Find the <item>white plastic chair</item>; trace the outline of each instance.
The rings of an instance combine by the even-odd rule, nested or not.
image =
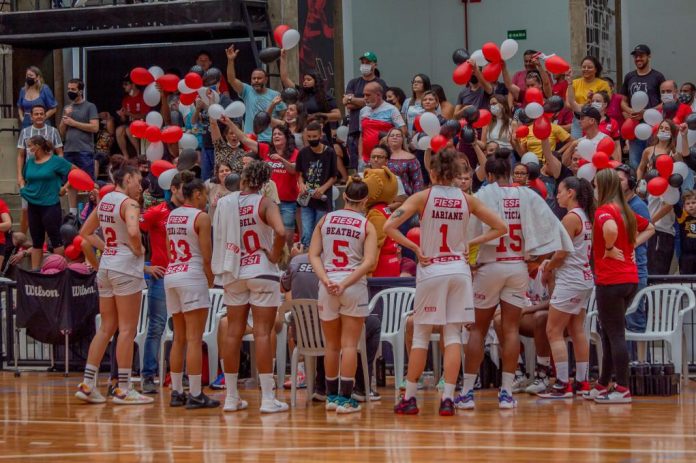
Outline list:
[[[647,321],[645,332],[637,333],[626,330],[626,340],[642,342],[647,341],[664,341],[669,347],[670,357],[676,369],[681,368],[681,379],[688,378],[688,366],[686,357],[683,352],[686,342],[683,327],[683,321],[684,315],[696,307],[696,297],[691,289],[685,286],[676,284],[659,284],[644,288],[637,293],[626,314],[635,312],[642,301],[644,301]]]
[[[403,379],[405,363],[404,348],[404,331],[402,327],[405,321],[404,314],[412,311],[415,294],[415,288],[391,288],[380,291],[373,297],[369,304],[370,313],[372,313],[379,302],[382,301],[382,313],[380,341],[385,342],[390,344],[393,351],[394,363],[395,388],[398,389]]]
[[[596,300],[596,289],[593,289],[587,305],[587,309],[584,328],[586,337],[590,346],[594,344],[597,353],[598,365],[600,371],[601,371],[603,351],[601,339],[598,329],[598,316]]]
[[[142,294],[141,305],[135,338],[134,337],[134,342],[138,347],[138,352],[140,369],[142,372],[144,360],[144,348],[147,335],[147,331],[149,323],[147,295],[147,290],[143,290]],[[101,324],[101,314],[97,314],[95,318],[95,324],[97,331]]]
[[[312,398],[316,368],[316,357],[324,356],[325,346],[316,300],[308,299],[298,299],[285,301],[281,307],[285,310],[290,309],[293,315],[296,331],[296,345],[292,353],[291,362],[291,405],[295,408],[297,395],[296,380],[297,368],[300,355],[304,356],[307,378],[308,404]],[[358,346],[366,389],[370,385],[367,365],[365,331],[364,325]]]
[[[281,390],[285,381],[285,373],[287,362],[287,334],[288,326],[286,320],[282,325],[281,331],[277,333],[276,348],[277,389]],[[251,374],[254,375],[257,371],[256,367],[254,337],[253,333],[250,333],[243,336],[242,341],[250,343],[250,366]],[[248,315],[247,324],[253,328],[253,320],[252,311],[250,310]]]

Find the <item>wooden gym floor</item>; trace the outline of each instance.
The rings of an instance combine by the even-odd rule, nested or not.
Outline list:
[[[155,404],[141,406],[87,405],[72,397],[79,375],[65,378],[57,374],[23,372],[21,378],[14,378],[12,372],[1,372],[0,377],[0,415],[2,422],[0,437],[0,461],[100,462],[123,461],[165,462],[184,461],[207,462],[239,461],[318,462],[461,462],[465,461],[520,462],[696,462],[696,383],[690,383],[680,397],[637,397],[632,405],[599,405],[580,400],[540,401],[530,396],[518,395],[519,407],[514,410],[499,411],[494,390],[477,393],[477,410],[446,418],[437,416],[438,396],[434,390],[419,394],[420,416],[395,416],[392,411],[394,389],[381,388],[383,398],[354,415],[328,414],[319,403],[305,407],[306,391],[299,391],[297,408],[288,413],[262,416],[258,411],[258,391],[245,389],[241,395],[251,403],[247,411],[224,414],[221,409],[188,411],[168,408],[168,390],[158,394]],[[289,392],[280,391],[280,397],[289,402]],[[224,392],[208,393],[224,400]]]

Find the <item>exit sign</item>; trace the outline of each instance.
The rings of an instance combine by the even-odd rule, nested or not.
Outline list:
[[[527,30],[511,30],[507,31],[507,38],[509,39],[522,40],[526,40],[527,38]]]

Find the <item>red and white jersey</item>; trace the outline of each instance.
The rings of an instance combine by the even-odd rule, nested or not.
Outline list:
[[[133,276],[144,277],[144,256],[135,256],[129,246],[130,241],[125,220],[121,210],[123,203],[130,198],[123,193],[114,191],[105,195],[98,205],[98,217],[104,237],[105,247],[101,255],[100,268],[107,269]]]
[[[427,201],[422,213],[420,224],[420,247],[424,255],[431,258],[431,265],[424,267],[417,265],[417,281],[435,277],[440,277],[456,273],[470,273],[468,262],[465,257],[468,241],[467,229],[470,216],[470,212],[466,198],[460,188],[436,185],[430,188]]]
[[[556,286],[565,288],[582,290],[594,288],[594,279],[592,270],[590,266],[590,258],[592,250],[592,224],[582,208],[574,208],[567,213],[569,214],[574,213],[580,218],[583,227],[582,232],[573,238],[574,251],[567,255],[562,264],[556,271]]]
[[[239,199],[240,235],[242,246],[239,279],[248,279],[263,275],[279,276],[278,266],[269,260],[265,250],[269,251],[273,248],[274,234],[273,229],[262,221],[259,214],[260,204],[263,197],[260,193],[240,194]]]
[[[549,294],[548,289],[542,282],[542,272],[538,271],[534,277],[530,277],[528,290],[526,295],[528,299],[531,306],[538,305],[549,300],[551,295]]]
[[[344,209],[328,213],[325,217],[321,230],[323,251],[322,255],[324,267],[330,279],[334,277],[342,279],[341,273],[351,272],[358,268],[364,258],[364,244],[366,236],[367,218],[360,213]]]
[[[203,262],[198,235],[195,229],[195,222],[201,211],[190,206],[182,206],[172,211],[168,217],[166,227],[171,259],[164,278],[165,287],[177,287],[201,284],[208,284],[203,270]]]
[[[494,247],[489,245],[481,246],[478,258],[478,263],[504,262],[515,262],[524,261],[524,237],[522,233],[522,225],[520,209],[520,196],[518,187],[501,187],[502,198],[503,219],[506,223],[508,227],[508,233],[500,238],[498,245]]]

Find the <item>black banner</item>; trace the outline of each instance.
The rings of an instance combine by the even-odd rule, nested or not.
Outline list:
[[[301,35],[299,55],[300,59],[300,72],[313,71],[323,78],[327,85],[326,92],[335,97],[334,64],[335,60],[334,49],[334,35],[333,12],[336,5],[335,0],[298,0],[298,29]]]

